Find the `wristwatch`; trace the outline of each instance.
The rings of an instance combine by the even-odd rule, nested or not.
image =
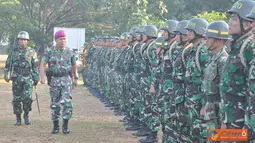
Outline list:
[[[75,80],[78,80],[78,77],[74,77]]]

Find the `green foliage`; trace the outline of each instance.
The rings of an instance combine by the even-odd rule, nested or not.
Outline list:
[[[214,11],[209,12],[205,12],[201,14],[196,14],[198,15],[194,17],[199,18],[203,18],[207,20],[209,24],[210,23],[214,21],[221,20],[226,21],[227,19],[227,15],[225,11],[225,13],[217,12],[213,10]]]
[[[5,0],[4,2],[0,1],[0,41],[9,41],[10,45],[13,45],[13,40],[19,31],[23,30],[27,31],[30,35],[32,45],[36,47],[46,47],[52,45],[53,29],[55,27],[71,27],[86,28],[86,41],[95,36],[106,35],[111,35],[118,36],[124,32],[129,31],[131,27],[149,24],[154,25],[158,27],[163,25],[166,20],[174,19],[179,20],[190,19],[194,16],[204,18],[210,22],[217,20],[226,20],[226,11],[230,9],[235,0],[212,0],[214,1],[203,0],[124,0],[64,0]]]

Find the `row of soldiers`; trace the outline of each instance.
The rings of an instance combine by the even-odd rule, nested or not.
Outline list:
[[[92,40],[88,46],[86,57],[86,67],[84,71],[84,77],[89,88],[96,88],[105,97],[102,101],[116,110],[116,114],[121,115],[123,111],[126,116],[122,120],[126,126],[126,130],[133,130],[138,132],[133,133],[134,136],[147,136],[138,140],[143,143],[148,143],[157,141],[157,134],[161,124],[163,135],[162,141],[165,143],[173,143],[177,142],[186,143],[190,142],[199,143],[203,143],[207,141],[207,129],[248,129],[248,133],[249,143],[255,140],[255,110],[254,106],[255,102],[255,57],[254,59],[255,52],[254,37],[252,28],[255,29],[255,7],[255,2],[250,0],[238,0],[228,12],[232,15],[228,25],[223,21],[216,21],[209,24],[204,18],[193,18],[190,20],[167,20],[165,24],[158,29],[152,25],[147,25],[138,27],[134,27],[128,32],[123,33],[119,39],[115,37],[108,37]],[[161,36],[157,35],[162,32]]]

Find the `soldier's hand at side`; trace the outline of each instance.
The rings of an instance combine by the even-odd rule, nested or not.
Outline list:
[[[200,118],[203,119],[204,119],[205,109],[205,107],[203,106],[200,111]]]
[[[222,122],[220,130],[221,129],[226,129],[227,128],[225,123]]]
[[[77,80],[73,80],[72,85],[72,87],[73,89],[77,87]]]
[[[10,80],[9,76],[4,76],[4,80],[7,82],[11,81]]]
[[[151,93],[155,93],[155,91],[154,84],[151,84],[149,92]]]

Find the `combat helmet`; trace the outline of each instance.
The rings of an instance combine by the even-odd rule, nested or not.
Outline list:
[[[120,36],[120,40],[128,40],[129,34],[129,32],[125,32]]]
[[[187,20],[183,20],[179,22],[176,29],[175,28],[174,32],[180,32],[181,34],[188,35],[188,30],[184,28],[187,26],[187,25],[189,21]]]
[[[236,13],[238,14],[240,18],[245,19],[243,20],[254,21],[248,17],[246,17],[249,13],[250,15],[250,13],[255,5],[255,2],[252,0],[238,0],[238,1],[234,3],[234,4],[230,10],[228,10],[228,13],[233,14],[231,13]]]
[[[150,37],[157,37],[158,36],[157,33],[157,27],[153,25],[146,25],[143,29],[142,33],[143,33]]]
[[[166,30],[170,33],[175,34],[174,30],[177,28],[178,22],[179,21],[173,20],[167,20],[164,25],[163,25],[161,29]]]
[[[129,35],[135,36],[136,33],[139,32],[139,28],[137,27],[133,27],[131,28],[129,33],[131,34]]]
[[[214,38],[227,40],[230,39],[229,32],[228,34],[229,27],[227,23],[223,21],[216,21],[208,25],[206,32],[204,36],[208,38]]]
[[[162,46],[163,47],[168,45],[166,41],[165,43],[165,39],[164,36],[159,36],[161,37],[158,37],[155,41],[156,46]]]
[[[255,20],[255,6],[252,10],[246,17],[250,19]]]
[[[186,27],[184,28],[188,30],[193,30],[196,34],[200,35],[204,35],[206,31],[208,25],[209,25],[207,21],[205,19],[201,18],[193,18],[190,20],[189,21]]]
[[[30,40],[28,32],[24,31],[20,31],[18,34],[17,39],[21,39]]]

